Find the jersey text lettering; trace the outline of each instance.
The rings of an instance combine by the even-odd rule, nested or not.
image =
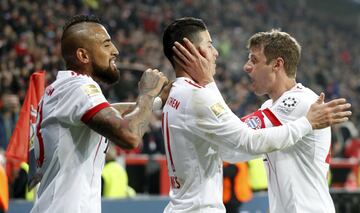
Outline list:
[[[180,105],[180,101],[177,100],[177,99],[170,97],[169,98],[167,102],[167,106],[168,105],[176,109],[178,109],[179,105]]]

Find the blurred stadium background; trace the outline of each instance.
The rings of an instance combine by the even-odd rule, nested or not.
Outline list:
[[[329,182],[337,212],[360,212],[360,177],[359,173],[360,143],[358,132],[360,125],[360,46],[360,0],[170,0],[52,0],[46,1],[0,0],[0,149],[5,150],[17,119],[18,113],[26,92],[29,76],[37,70],[46,70],[47,85],[53,81],[59,69],[64,69],[59,46],[63,25],[66,19],[75,14],[94,14],[99,16],[107,28],[120,52],[117,63],[121,69],[121,80],[114,86],[102,86],[105,95],[110,102],[127,101],[134,101],[137,94],[137,83],[142,71],[148,67],[157,68],[163,72],[170,78],[175,78],[171,67],[163,55],[161,40],[164,27],[174,19],[185,16],[201,17],[207,24],[216,48],[220,54],[218,61],[216,80],[226,101],[234,112],[240,117],[256,109],[267,97],[257,97],[248,90],[249,83],[242,67],[247,59],[246,41],[255,32],[278,28],[288,32],[299,41],[303,49],[297,80],[318,93],[324,91],[327,99],[345,96],[352,104],[353,115],[349,122],[333,128],[331,175]],[[103,200],[103,212],[161,212],[167,202],[168,182],[159,115],[155,114],[151,123],[151,128],[144,138],[142,146],[130,153],[116,149],[116,159],[126,167],[129,184],[136,192],[136,196],[122,200]],[[266,212],[266,192],[256,192],[252,200],[241,208],[249,212]],[[28,212],[31,207],[31,202],[11,198],[9,212]],[[14,198],[14,188],[19,187],[14,183],[10,183],[10,195]]]

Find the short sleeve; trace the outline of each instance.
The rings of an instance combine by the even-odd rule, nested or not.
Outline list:
[[[79,124],[82,122],[86,124],[95,114],[106,107],[110,106],[106,99],[102,93],[101,89],[97,83],[93,82],[86,82],[86,83],[74,85],[67,91],[65,91],[61,101],[58,102],[57,110],[57,116],[59,120],[66,123]]]

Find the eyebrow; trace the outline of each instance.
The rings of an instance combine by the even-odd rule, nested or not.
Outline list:
[[[101,43],[111,42],[111,39],[109,38],[107,39],[106,39]]]

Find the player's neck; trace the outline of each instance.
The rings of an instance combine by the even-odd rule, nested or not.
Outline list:
[[[194,80],[191,76],[184,71],[182,70],[175,70],[176,74],[176,78],[183,77],[184,77]]]
[[[80,67],[68,65],[67,68],[67,70],[70,70],[82,75],[85,75],[92,76],[90,71],[86,68],[84,67]]]
[[[290,79],[290,78],[280,83],[277,83],[277,85],[269,94],[269,96],[273,101],[274,102],[285,92],[290,90],[297,84],[295,79]]]
[[[71,70],[79,74],[89,76],[95,81],[99,83],[104,81],[102,81],[102,80],[98,78],[90,68],[83,66],[85,67],[78,67],[72,66],[68,66],[67,69],[70,70]]]

